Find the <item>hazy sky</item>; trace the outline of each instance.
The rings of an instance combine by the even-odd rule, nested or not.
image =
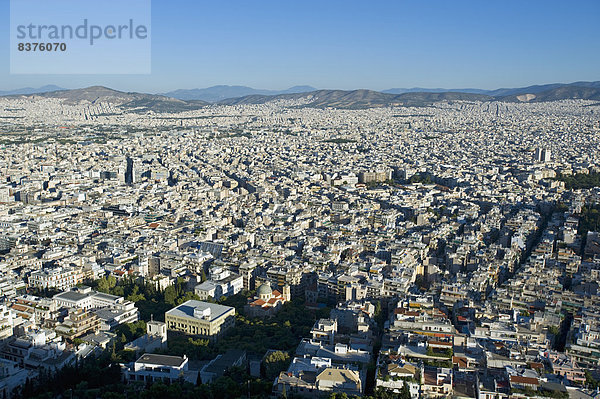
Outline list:
[[[584,80],[600,80],[600,0],[530,0],[394,0],[388,1],[314,0],[228,0],[221,1],[183,0],[152,0],[152,73],[148,75],[9,75],[9,0],[0,1],[0,70],[0,90],[49,84],[73,88],[100,84],[120,90],[159,92],[182,88],[205,87],[220,84],[252,86],[256,88],[281,89],[296,85],[343,89],[366,88],[378,90],[395,87],[492,88]]]

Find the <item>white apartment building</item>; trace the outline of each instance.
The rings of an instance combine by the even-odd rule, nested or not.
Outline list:
[[[80,270],[70,267],[57,267],[50,269],[45,269],[32,272],[28,279],[29,285],[33,287],[46,288],[55,288],[61,290],[67,290],[75,286],[82,281],[83,275]]]

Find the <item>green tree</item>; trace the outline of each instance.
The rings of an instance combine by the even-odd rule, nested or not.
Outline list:
[[[407,383],[405,381],[404,383],[399,396],[399,399],[411,399],[411,396],[409,388]]]
[[[394,399],[401,398],[403,397],[396,394],[392,391],[382,387],[378,387],[371,396],[366,396],[363,398],[368,399]],[[402,395],[402,392],[399,394]],[[411,397],[409,396],[408,396],[409,399]],[[409,394],[410,395],[410,391]]]
[[[111,275],[103,277],[97,281],[97,290],[106,293],[110,293],[113,288],[115,287],[117,282],[115,277]]]
[[[164,291],[164,302],[168,304],[174,306],[176,305],[177,297],[178,297],[177,293],[176,288],[175,286],[168,286]]]
[[[211,386],[211,389],[217,399],[228,399],[241,398],[242,394],[241,386],[235,382],[232,378],[226,376],[218,378]]]
[[[133,284],[132,292],[128,295],[126,299],[133,302],[138,302],[146,299],[146,298],[143,293],[140,292],[140,288],[139,285],[135,284],[134,286]]]
[[[289,364],[290,358],[289,354],[287,352],[279,351],[273,351],[266,357],[264,361],[265,377],[270,380],[274,380],[278,376],[280,372],[285,370]]]
[[[586,370],[585,373],[586,381],[586,385],[587,385],[589,389],[591,389],[595,390],[600,387],[600,383],[594,378],[590,372]]]

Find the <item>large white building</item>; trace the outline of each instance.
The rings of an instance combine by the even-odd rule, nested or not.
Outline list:
[[[63,307],[75,309],[93,310],[102,321],[101,329],[105,330],[109,330],[120,324],[136,322],[138,319],[139,313],[133,302],[126,300],[122,297],[94,291],[87,287],[80,288],[78,287],[55,295],[52,299],[57,308]]]
[[[70,267],[55,267],[57,268],[37,270],[31,273],[28,280],[30,286],[44,289],[49,288],[55,288],[61,290],[67,290],[75,286],[82,281],[83,277],[81,270]]]
[[[163,382],[170,383],[178,381],[184,381],[195,384],[198,377],[198,372],[188,371],[188,359],[185,355],[182,357],[176,356],[158,355],[149,353],[145,353],[136,361],[127,365],[120,365],[125,381],[137,381],[149,383],[158,382]]]
[[[210,298],[218,299],[222,296],[231,296],[241,292],[244,287],[243,276],[219,268],[217,268],[211,272],[211,279],[195,286],[195,294],[199,296],[201,300],[206,300]]]
[[[235,324],[235,308],[211,303],[194,300],[190,300],[164,313],[168,330],[177,331],[192,335],[196,335],[208,338],[214,340]]]
[[[178,381],[185,381],[196,385],[198,373],[188,370],[188,358],[184,355],[183,357],[152,354],[143,354],[139,359],[134,362],[127,365],[121,365],[123,374],[125,381],[130,382],[138,381],[147,383],[160,382],[172,383]]]

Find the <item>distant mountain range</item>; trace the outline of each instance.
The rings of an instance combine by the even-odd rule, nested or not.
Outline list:
[[[441,101],[493,101],[516,102],[535,102],[576,99],[600,100],[600,82],[576,82],[569,84],[555,84],[539,85],[520,88],[504,88],[493,90],[467,89],[391,89],[380,92],[369,90],[317,90],[309,86],[298,86],[282,91],[261,90],[243,86],[215,86],[205,89],[179,90],[162,95],[127,92],[123,92],[99,86],[70,90],[62,89],[41,91],[55,86],[47,86],[37,89],[27,88],[11,92],[10,96],[19,96],[53,98],[59,98],[68,103],[75,103],[83,101],[94,103],[99,101],[112,103],[130,112],[179,112],[203,108],[213,103],[226,105],[249,104],[261,104],[276,100],[304,100],[304,106],[322,108],[331,107],[352,109],[391,106],[422,106]]]
[[[24,95],[40,93],[55,91],[62,90],[66,90],[58,86],[52,85],[47,85],[39,88],[33,88],[29,87],[11,90],[5,91],[0,91],[0,96],[17,95]]]
[[[421,88],[396,88],[384,90],[381,92],[392,94],[398,94],[418,92],[429,93],[459,92],[463,93],[482,94],[494,97],[501,97],[525,94],[535,94],[546,91],[566,86],[592,88],[600,88],[600,81],[594,82],[576,82],[568,84],[559,83],[540,85],[536,85],[518,88],[503,88],[491,90],[467,88],[468,89],[447,89],[439,88],[435,89]]]
[[[237,86],[219,85],[201,89],[181,89],[169,92],[163,94],[167,96],[183,100],[200,100],[214,103],[222,100],[253,95],[276,95],[296,93],[302,93],[316,91],[315,87],[307,86],[295,86],[285,90],[278,91],[272,90],[256,89],[245,86]]]
[[[350,91],[334,90],[320,90],[312,92],[296,94],[284,94],[272,96],[258,95],[253,95],[223,100],[218,103],[231,105],[240,104],[258,104],[280,99],[298,99],[305,98],[310,99],[305,106],[316,107],[359,108],[379,107],[395,105],[416,106],[422,106],[441,101],[492,101],[517,102],[531,102],[552,101],[568,99],[577,99],[600,100],[600,82],[577,82],[570,84],[553,84],[533,86],[518,88],[505,88],[493,90],[467,89],[391,89],[380,92],[369,90],[354,90]]]
[[[433,88],[422,88],[417,87],[413,88],[395,88],[383,90],[380,92],[388,94],[396,94],[413,93],[417,92],[422,93],[438,93],[455,92],[475,94],[487,94],[490,90],[480,89],[455,89]]]
[[[61,90],[27,95],[27,97],[35,98],[35,97],[63,99],[65,103],[74,104],[81,102],[88,102],[93,104],[99,102],[107,102],[115,105],[130,112],[144,113],[150,111],[162,113],[165,112],[179,112],[198,109],[210,105],[207,102],[196,100],[185,101],[174,98],[161,95],[119,91],[101,86],[92,86],[87,88],[67,90]]]
[[[455,93],[451,92],[439,93],[414,93],[392,94],[363,89],[350,91],[336,90],[320,90],[307,93],[289,94],[285,94],[273,96],[255,95],[229,99],[218,102],[221,104],[231,105],[246,104],[261,104],[274,100],[283,99],[294,100],[306,98],[308,102],[305,106],[321,108],[327,107],[355,109],[399,105],[418,105],[440,101],[459,100],[484,101],[492,98],[488,96],[470,93]]]

